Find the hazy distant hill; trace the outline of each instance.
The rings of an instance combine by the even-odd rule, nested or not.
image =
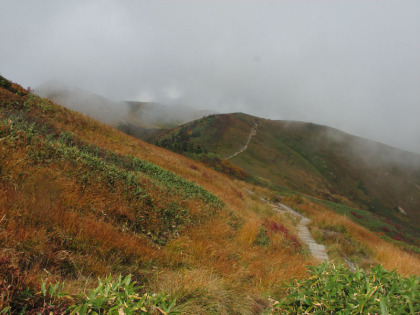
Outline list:
[[[123,103],[129,108],[129,114],[125,116],[123,120],[118,125],[118,129],[143,140],[149,140],[162,132],[180,125],[215,113],[214,111],[195,109],[187,106],[179,105],[167,105],[151,102],[141,102],[127,101]]]
[[[114,102],[106,98],[79,88],[68,86],[62,83],[54,81],[48,81],[35,89],[35,93],[40,96],[48,98],[54,102],[72,110],[74,110],[89,116],[102,122],[113,125],[121,121],[127,114],[127,108],[125,105]]]
[[[256,127],[256,134],[252,136],[247,149],[229,160],[256,177],[295,190],[321,198],[349,203],[400,222],[414,223],[416,227],[420,227],[420,155],[403,151],[375,142],[350,135],[335,129],[310,123],[287,121],[275,121],[259,118],[244,114],[223,114],[209,116],[174,129],[156,139],[175,139],[182,132],[187,131],[190,136],[184,139],[189,142],[200,145],[210,151],[219,153],[226,158],[243,149],[248,140],[252,129]]]
[[[36,88],[35,93],[40,96],[45,97],[65,107],[82,113],[102,122],[116,127],[126,133],[142,139],[155,135],[162,129],[167,129],[172,128],[184,123],[215,113],[214,111],[200,110],[181,105],[165,105],[157,103],[139,102],[129,101],[115,102],[93,93],[74,87],[67,86],[59,82],[49,81]]]

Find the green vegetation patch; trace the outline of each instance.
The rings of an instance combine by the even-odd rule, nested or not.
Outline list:
[[[149,293],[140,294],[141,287],[134,284],[131,280],[131,276],[129,275],[123,279],[120,275],[114,282],[110,275],[105,279],[98,279],[98,286],[87,293],[80,296],[75,297],[77,305],[71,306],[71,314],[117,314],[152,314],[156,313],[165,314],[177,314],[181,313],[179,308],[175,306],[176,300],[170,300],[166,295],[147,294]]]
[[[220,207],[224,205],[217,197],[198,185],[185,179],[174,173],[163,169],[155,164],[131,156],[119,155],[94,145],[88,144],[70,132],[63,132],[57,131],[51,126],[47,126],[38,121],[32,121],[23,115],[15,114],[17,115],[9,115],[8,119],[3,119],[2,126],[9,126],[10,137],[16,140],[25,136],[27,141],[36,140],[41,140],[45,145],[45,150],[35,153],[38,155],[38,159],[47,162],[53,158],[66,157],[78,161],[81,159],[87,163],[93,168],[112,173],[110,177],[115,177],[118,168],[130,172],[141,172],[162,183],[167,187],[172,189],[188,198],[197,198],[216,206]],[[129,186],[133,184],[130,179]],[[132,178],[128,174],[126,178]],[[112,178],[110,183],[112,186]]]
[[[350,207],[346,205],[325,200],[319,200],[314,198],[308,197],[312,202],[324,205],[336,212],[340,214],[345,215],[357,223],[367,228],[372,231],[378,232],[383,238],[390,239],[395,243],[408,250],[418,252],[420,251],[420,235],[418,231],[407,224],[402,225],[402,222],[394,222],[377,214],[371,212]]]
[[[181,308],[176,304],[176,300],[162,294],[151,294],[144,291],[143,287],[135,284],[130,274],[124,278],[120,275],[116,278],[109,276],[104,279],[98,278],[97,286],[85,292],[70,294],[64,291],[64,283],[47,284],[42,279],[40,288],[34,288],[12,263],[10,259],[0,256],[0,274],[9,286],[1,285],[0,290],[1,295],[0,314],[77,314],[81,315],[88,314],[177,314],[181,313]]]
[[[7,79],[0,75],[0,87],[2,87],[6,89],[9,89],[11,86],[12,85],[10,81],[7,80]]]
[[[401,277],[394,271],[385,270],[381,265],[372,267],[370,272],[365,272],[358,269],[353,273],[343,266],[324,263],[318,266],[309,267],[312,276],[305,280],[293,281],[288,286],[288,294],[284,300],[275,303],[273,311],[278,314],[404,314],[417,314],[420,310],[420,276],[412,276],[408,278]]]

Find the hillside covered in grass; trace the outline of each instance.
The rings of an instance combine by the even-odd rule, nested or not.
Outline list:
[[[191,314],[259,314],[271,308],[272,298],[280,300],[286,293],[283,283],[292,279],[305,279],[308,275],[307,265],[317,264],[304,245],[297,240],[296,218],[274,211],[270,204],[281,200],[311,217],[319,238],[329,236],[324,231],[335,232],[339,241],[329,240],[338,260],[343,258],[343,253],[365,268],[380,263],[405,275],[420,273],[420,257],[387,242],[343,216],[334,213],[324,204],[316,204],[314,200],[295,196],[283,197],[272,191],[230,178],[198,162],[131,137],[117,130],[32,94],[18,85],[0,77],[0,310],[8,314],[22,313],[33,314],[54,312],[59,313],[74,306],[95,308],[91,303],[106,303],[102,294],[107,286],[116,291],[108,292],[111,303],[121,297],[122,292],[133,292],[127,295],[141,304],[150,313],[172,308]],[[136,292],[131,286],[136,281]],[[98,285],[97,276],[102,279]]]
[[[2,288],[2,305],[9,304],[16,310],[27,304],[34,309],[41,307],[35,295],[40,289],[40,277],[48,282],[65,281],[67,290],[71,292],[93,284],[93,280],[98,276],[129,274],[148,291],[169,294],[192,313],[230,313],[233,309],[240,313],[248,313],[267,307],[267,294],[280,294],[282,280],[306,275],[305,265],[312,262],[303,247],[295,247],[286,234],[272,235],[273,241],[269,246],[256,245],[254,241],[265,220],[282,222],[293,236],[294,228],[290,220],[282,218],[257,199],[246,194],[243,183],[231,181],[225,176],[183,157],[130,137],[114,129],[34,95],[2,78],[0,93],[0,173],[0,213],[2,276],[10,269],[16,270],[18,281]],[[33,293],[31,305],[22,301],[27,288]]]
[[[364,211],[367,217],[372,215],[384,224],[378,224],[376,229],[397,240],[420,246],[420,155],[403,151],[378,143],[346,134],[338,130],[309,123],[285,121],[273,121],[239,113],[231,114],[212,115],[184,125],[156,138],[156,144],[176,150],[180,148],[195,148],[199,146],[202,151],[216,153],[238,166],[254,177],[254,181],[264,185],[274,185],[277,190],[288,189]],[[242,149],[254,127],[256,130],[246,150],[236,156],[230,157]],[[357,210],[346,211],[361,222],[366,221],[356,214]]]

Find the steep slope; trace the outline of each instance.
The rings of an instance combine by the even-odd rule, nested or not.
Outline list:
[[[348,204],[367,210],[387,218],[396,224],[408,227],[409,233],[419,239],[418,230],[420,223],[420,156],[413,153],[405,152],[382,144],[352,136],[335,129],[308,123],[285,121],[272,121],[243,114],[226,114],[209,116],[174,129],[165,135],[159,136],[158,141],[175,139],[184,133],[190,134],[184,141],[203,147],[209,151],[218,153],[256,177],[315,197]],[[246,150],[242,150],[247,143]]]
[[[244,188],[254,189],[244,183],[232,181],[225,176],[183,157],[133,138],[80,114],[68,110],[29,93],[17,85],[0,78],[0,241],[2,245],[0,253],[0,276],[8,279],[0,285],[1,293],[0,310],[8,304],[16,312],[29,304],[34,310],[42,308],[41,295],[24,296],[25,292],[38,292],[40,288],[39,279],[66,281],[67,290],[76,291],[92,284],[89,279],[108,274],[130,274],[148,290],[159,293],[170,293],[191,313],[251,313],[266,308],[268,303],[264,296],[281,292],[281,279],[305,276],[305,265],[313,262],[301,246],[292,242],[295,229],[291,221],[277,214],[260,200],[246,194]],[[287,233],[278,232],[266,235],[262,229],[265,221],[281,223]],[[258,235],[271,243],[258,244]],[[9,279],[11,269],[17,276]]]

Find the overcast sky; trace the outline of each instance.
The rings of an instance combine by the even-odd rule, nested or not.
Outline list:
[[[59,80],[116,100],[157,101],[168,104],[174,103],[223,112],[240,111],[267,118],[309,121],[334,127],[350,133],[420,153],[420,1],[387,0],[275,1],[76,1],[38,1],[0,0],[0,74],[24,86],[35,87],[51,79]]]

